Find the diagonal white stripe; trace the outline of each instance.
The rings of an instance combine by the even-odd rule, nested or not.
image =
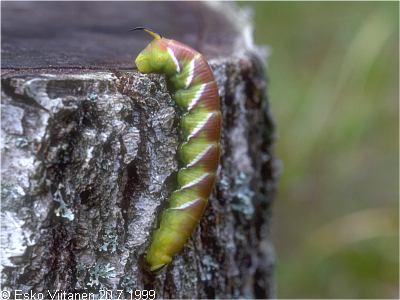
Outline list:
[[[208,113],[206,118],[199,123],[193,130],[189,135],[187,138],[187,140],[188,140],[194,136],[200,131],[213,115],[213,113]]]
[[[200,182],[204,179],[210,174],[206,172],[207,173],[205,173],[191,182],[190,182],[182,187],[181,186],[180,190],[188,188],[193,186]]]
[[[188,111],[189,111],[197,104],[201,97],[203,92],[204,92],[206,85],[207,84],[202,84],[200,88],[195,95],[191,101],[188,107]]]
[[[180,73],[180,66],[178,61],[172,49],[168,47],[167,46],[167,50],[173,61],[176,67],[176,72],[179,73]]]
[[[195,159],[191,161],[188,165],[188,167],[192,167],[193,166],[202,159],[205,155],[205,154],[214,146],[211,144],[207,146],[202,152],[197,155]]]
[[[181,210],[185,209],[200,200],[202,199],[198,198],[193,200],[192,200],[188,202],[181,204],[180,206],[168,208],[171,209]]]
[[[194,57],[190,62],[189,69],[189,73],[187,78],[186,79],[185,84],[185,88],[188,88],[190,85],[193,79],[194,75],[195,59]]]

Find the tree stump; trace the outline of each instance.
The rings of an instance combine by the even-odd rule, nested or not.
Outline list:
[[[271,206],[276,178],[271,148],[273,140],[273,126],[266,96],[263,52],[252,44],[251,23],[246,12],[231,5],[194,2],[183,3],[119,2],[2,2],[2,198],[1,217],[2,288],[13,293],[17,290],[41,292],[49,299],[48,291],[89,292],[99,295],[101,289],[130,291],[138,289],[155,290],[157,298],[205,298],[274,297],[273,273],[274,255],[269,233]],[[174,188],[177,166],[176,151],[179,140],[175,108],[163,76],[139,74],[134,68],[133,59],[150,41],[144,34],[128,32],[129,28],[147,25],[167,37],[182,41],[203,53],[211,63],[219,88],[223,116],[222,153],[218,180],[204,217],[184,249],[167,269],[159,274],[150,274],[145,270],[143,257],[166,199]]]

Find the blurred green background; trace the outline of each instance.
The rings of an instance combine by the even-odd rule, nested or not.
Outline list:
[[[273,232],[277,255],[277,290],[279,298],[399,298],[399,272],[398,267],[399,259],[398,154],[399,42],[398,19],[399,5],[395,2],[246,2],[239,5],[254,8],[255,38],[257,44],[270,45],[272,52],[268,60],[269,96],[277,127],[276,155],[282,162],[283,168],[277,197],[274,206]]]

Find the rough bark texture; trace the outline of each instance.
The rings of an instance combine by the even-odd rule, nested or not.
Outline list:
[[[218,84],[222,103],[223,127],[221,166],[217,184],[203,219],[182,253],[178,254],[166,271],[154,276],[145,270],[143,256],[165,200],[173,189],[177,165],[175,154],[179,139],[175,110],[163,76],[141,74],[135,71],[123,71],[126,61],[122,60],[111,69],[106,63],[103,71],[75,70],[64,69],[64,61],[56,71],[42,67],[34,72],[24,65],[13,67],[11,57],[2,72],[2,231],[1,236],[2,268],[2,287],[12,291],[16,289],[46,292],[53,289],[97,292],[102,288],[113,290],[155,289],[158,298],[209,298],[274,297],[273,272],[274,256],[269,234],[270,207],[275,185],[274,161],[271,155],[273,129],[266,97],[266,86],[263,61],[256,49],[248,45],[239,52],[234,52],[222,59],[210,54],[210,59]],[[224,27],[235,27],[229,19],[224,18]],[[238,18],[246,19],[236,10],[228,10]],[[237,31],[236,42],[247,38]],[[219,48],[210,42],[206,48],[210,49]],[[202,9],[217,12],[202,3]],[[40,58],[36,57],[33,69]]]

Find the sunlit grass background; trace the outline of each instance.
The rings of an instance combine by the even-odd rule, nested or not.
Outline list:
[[[270,44],[272,53],[268,60],[269,96],[277,127],[276,155],[284,165],[274,209],[274,238],[278,257],[277,266],[277,289],[279,298],[398,298],[399,270],[398,209],[398,144],[398,59],[399,36],[398,27],[398,2],[259,2],[239,4],[254,8],[256,44]]]

